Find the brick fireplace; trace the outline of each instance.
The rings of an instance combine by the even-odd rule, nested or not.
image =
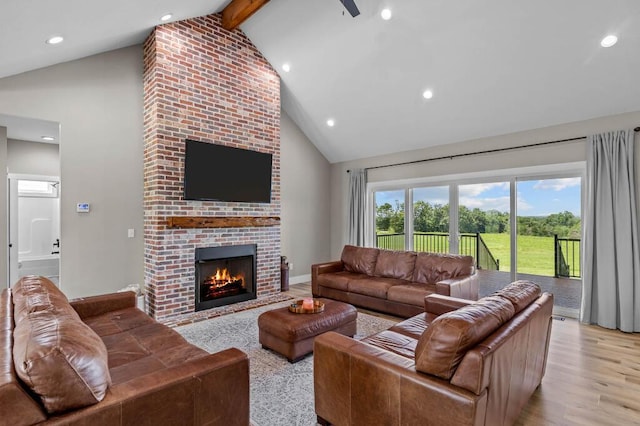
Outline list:
[[[195,277],[195,310],[199,311],[238,302],[255,299],[257,295],[255,286],[256,268],[256,244],[239,245],[196,248]]]
[[[144,45],[144,214],[146,308],[150,315],[163,322],[187,321],[196,315],[196,250],[207,247],[254,245],[256,249],[255,295],[259,299],[280,293],[280,222],[264,224],[259,219],[263,217],[277,218],[280,214],[280,78],[241,30],[228,31],[222,28],[220,15],[210,15],[160,26],[150,34]],[[186,138],[272,154],[272,186],[270,203],[250,203],[183,200],[183,175]],[[246,217],[254,220],[242,225],[209,226],[210,220],[194,227],[171,223],[171,219],[188,218],[223,219],[231,217]]]

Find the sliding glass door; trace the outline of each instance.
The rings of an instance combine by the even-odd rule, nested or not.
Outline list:
[[[378,191],[374,193],[375,223],[375,247],[397,250],[404,250],[406,245],[405,242],[405,190],[390,190],[386,191]]]
[[[449,230],[449,186],[439,186],[437,187],[428,187],[416,188],[412,190],[413,208],[412,220],[413,224],[412,247],[415,251],[447,253],[450,251]]]
[[[554,175],[545,170],[545,174],[516,176],[490,181],[464,181],[417,185],[374,191],[375,221],[375,247],[387,249],[466,254],[473,256],[481,276],[480,296],[487,295],[517,279],[527,279],[539,283],[544,291],[552,291],[561,307],[569,309],[565,314],[574,315],[580,307],[581,293],[581,183],[580,170],[570,174],[565,171]]]
[[[509,181],[459,185],[458,218],[458,227],[460,236],[459,253],[473,256],[479,269],[486,271],[483,276],[486,285],[491,287],[492,291],[503,287],[511,282],[511,241],[510,224],[511,208],[510,185]]]
[[[578,177],[517,180],[517,262],[516,275],[517,279],[526,279],[541,283],[550,283],[554,285],[554,294],[564,307],[576,310],[580,308],[581,290],[581,178]]]

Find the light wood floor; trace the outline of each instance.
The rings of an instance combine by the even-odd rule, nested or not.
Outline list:
[[[631,334],[582,324],[575,320],[556,317],[553,322],[549,355],[545,376],[540,387],[534,394],[516,424],[517,426],[562,425],[640,425],[640,333]],[[310,297],[311,293],[310,283],[291,285],[289,294],[295,298]],[[383,314],[377,316],[400,320]],[[373,311],[362,311],[376,315]]]

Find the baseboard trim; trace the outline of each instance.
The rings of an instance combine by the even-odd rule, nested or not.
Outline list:
[[[290,278],[289,283],[293,285],[293,284],[297,284],[306,283],[311,281],[311,274],[305,274],[307,275],[302,275],[291,277]]]

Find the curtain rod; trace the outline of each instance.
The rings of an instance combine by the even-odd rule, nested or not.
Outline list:
[[[410,161],[385,165],[375,166],[365,168],[365,170],[369,170],[383,168],[414,164],[418,163],[463,157],[484,154],[508,151],[525,148],[542,146],[552,144],[561,143],[585,139],[588,137],[586,136],[585,136],[571,138],[530,144],[511,147],[493,149],[459,154],[455,154],[444,156]],[[640,126],[633,129],[636,133],[640,131]],[[351,172],[347,169],[347,173]]]

